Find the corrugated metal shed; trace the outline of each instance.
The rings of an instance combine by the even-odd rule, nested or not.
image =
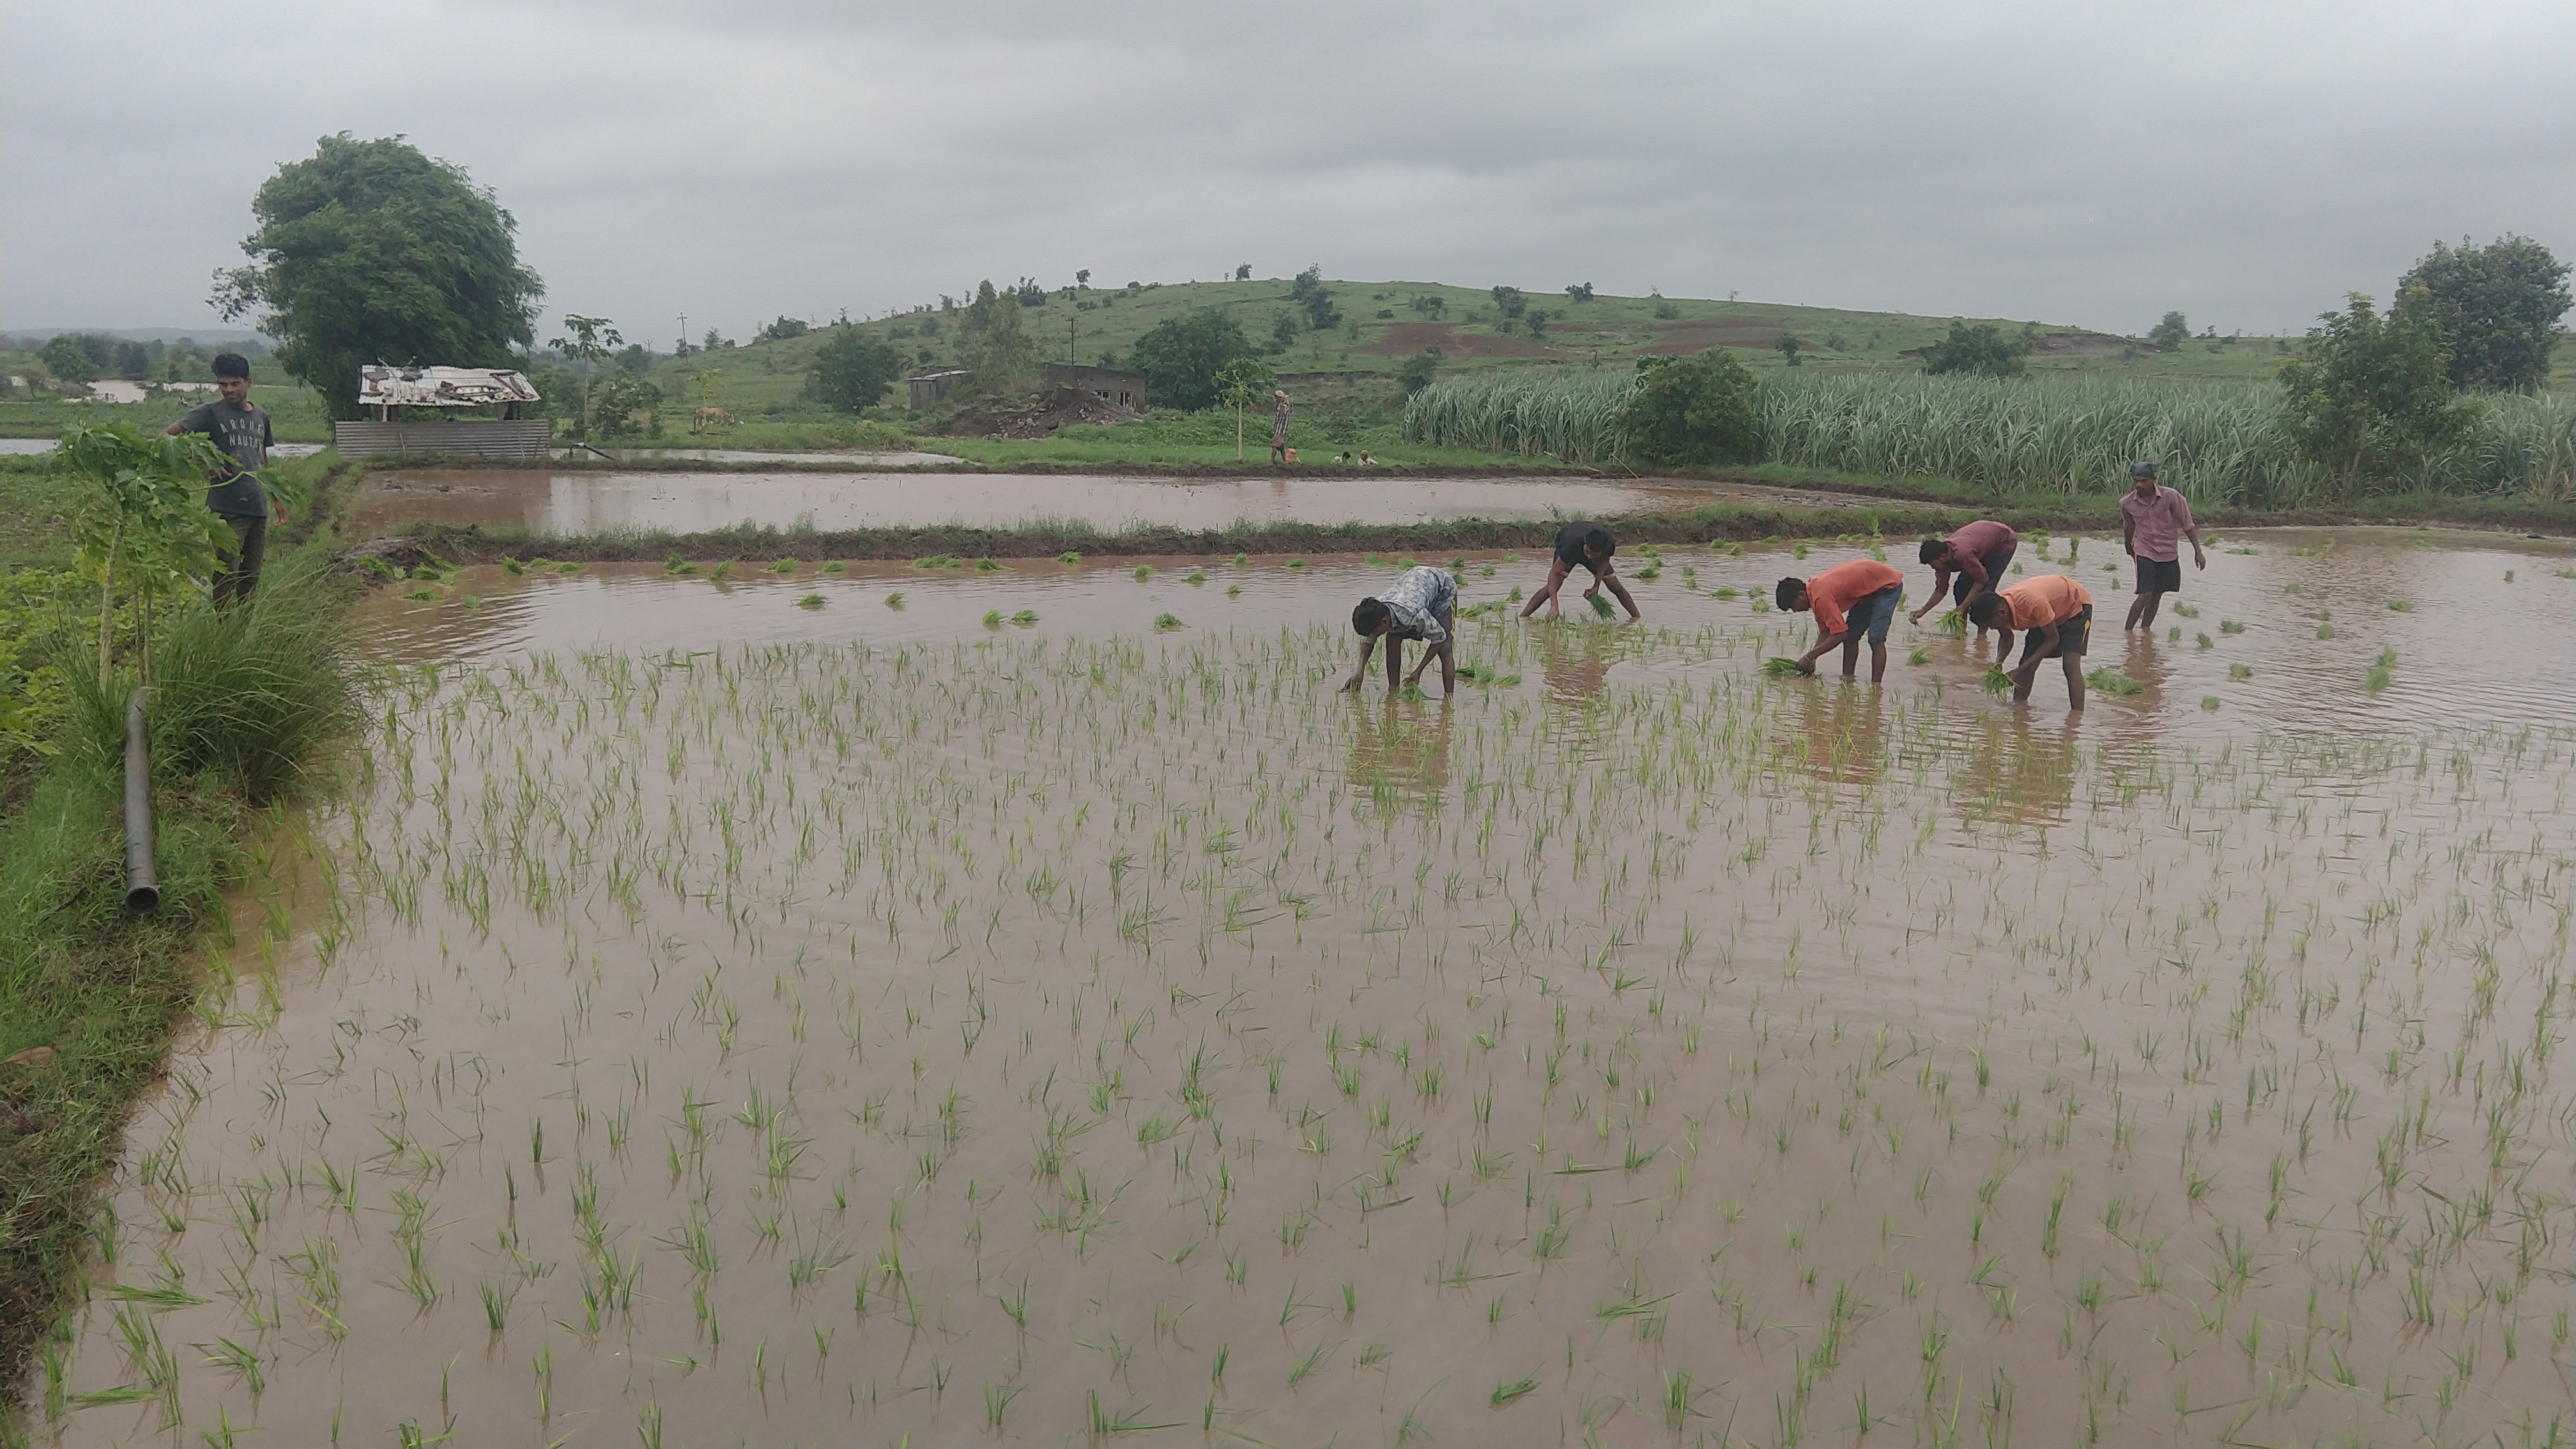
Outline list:
[[[333,423],[335,447],[345,456],[380,453],[499,457],[544,457],[549,446],[551,425],[546,419],[510,420],[393,422],[341,421]]]
[[[359,402],[372,406],[472,407],[534,402],[540,397],[524,374],[514,370],[448,367],[394,367],[383,365],[363,366]]]

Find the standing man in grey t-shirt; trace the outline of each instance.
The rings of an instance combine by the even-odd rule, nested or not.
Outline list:
[[[274,441],[269,413],[249,401],[251,385],[249,364],[241,354],[227,352],[212,361],[221,399],[197,406],[165,430],[168,434],[198,433],[206,435],[233,461],[209,486],[207,506],[231,527],[238,544],[214,582],[213,599],[219,609],[247,599],[255,592],[263,563],[272,505],[276,523],[285,524],[289,512],[281,499],[273,504],[259,477]]]

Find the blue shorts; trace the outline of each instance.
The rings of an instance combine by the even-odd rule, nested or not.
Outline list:
[[[1890,585],[1856,602],[1846,613],[1846,636],[1843,643],[1856,644],[1866,637],[1871,643],[1884,643],[1899,609],[1903,585]]]

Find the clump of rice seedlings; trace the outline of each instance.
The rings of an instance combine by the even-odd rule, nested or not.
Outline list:
[[[965,561],[957,555],[942,553],[914,559],[910,566],[916,569],[932,570],[941,569],[958,569],[964,567]]]
[[[562,562],[553,565],[554,571],[559,574],[567,575],[582,572],[583,564],[576,562]]]
[[[798,567],[797,561],[789,557],[781,557],[768,566],[766,571],[776,574],[788,574],[796,571]]]
[[[2320,640],[2329,640],[2335,637],[2335,630],[2331,621],[2320,622],[2316,632],[2316,638]]]
[[[709,575],[712,580],[721,582],[729,577],[735,565],[735,561],[729,559],[716,566]]]
[[[885,596],[883,601],[886,607],[893,609],[903,608],[905,596],[903,591],[898,590],[889,593]]]
[[[1929,663],[1931,652],[1929,646],[1918,646],[1909,652],[1907,659],[1908,664],[1912,666],[1921,666]]]
[[[988,557],[979,557],[974,564],[975,571],[986,572],[1002,571],[1006,567]]]
[[[1194,569],[1184,577],[1184,582],[1193,586],[1206,584],[1207,576],[1202,570]]]
[[[1741,591],[1731,586],[1722,586],[1709,592],[1711,597],[1722,600],[1731,600],[1741,596]]]
[[[2201,612],[2197,607],[2182,603],[2177,603],[2174,610],[2180,617],[2188,619],[2196,619],[2201,616]]]
[[[409,592],[403,595],[404,599],[420,602],[436,601],[443,595],[435,589],[426,588]]]
[[[2146,687],[2142,682],[2122,673],[2115,672],[2104,666],[2086,672],[2084,678],[2089,688],[2115,696],[2129,696],[2141,693]]]
[[[1794,544],[1792,550],[1793,558],[1804,561],[1809,555],[1809,546],[1802,541]]]
[[[2000,693],[2014,688],[2016,683],[2011,674],[2001,668],[1989,667],[1981,678],[1981,687],[1990,692]]]
[[[1173,614],[1166,612],[1157,615],[1153,621],[1152,627],[1157,632],[1167,632],[1184,627],[1181,621]]]
[[[1765,659],[1762,667],[1765,674],[1774,678],[1797,675],[1801,672],[1799,662],[1791,658],[1780,656],[1773,656]]]
[[[1941,613],[1936,625],[1942,633],[1956,637],[1964,637],[1968,626],[1967,617],[1961,609],[1951,608]]]
[[[2235,635],[2244,633],[2248,625],[2241,621],[2222,619],[2219,627],[2222,634]]]
[[[1659,561],[1650,563],[1636,573],[1635,577],[1641,581],[1652,581],[1658,579],[1661,575],[1661,565]]]
[[[1606,620],[1615,618],[1614,607],[1607,597],[1599,593],[1592,593],[1587,596],[1591,608],[1596,617]]]
[[[1226,594],[1229,599],[1240,598],[1243,592],[1242,584],[1238,583],[1229,584]]]
[[[982,617],[982,624],[987,630],[998,629],[1004,622],[1005,617],[999,609],[993,609],[987,611]]]
[[[2251,666],[2240,662],[2231,662],[2229,666],[2229,675],[2232,680],[2241,681],[2253,678],[2254,671]]]
[[[1009,619],[1012,624],[1024,626],[1033,625],[1039,622],[1039,615],[1035,610],[1024,608],[1014,613]]]
[[[2214,640],[2205,632],[2196,632],[2195,637],[2197,649],[2206,650],[2214,647]],[[2179,633],[2178,629],[2174,632]]]
[[[1238,551],[1230,560],[1232,565],[1239,568],[1244,566],[1248,563],[1249,557],[1247,552]]]
[[[1291,569],[1302,569],[1306,567],[1306,560],[1301,556],[1291,558],[1285,561],[1284,567]]]
[[[2513,569],[2506,569],[2504,575],[2504,581],[2509,584],[2515,582],[2517,572]]]
[[[675,552],[667,556],[664,564],[666,573],[674,576],[691,575],[699,572],[697,566],[685,560]]]
[[[1057,563],[1068,565],[1079,565],[1082,560],[1082,555],[1079,551],[1067,550],[1060,553],[1057,557]]]
[[[823,608],[827,602],[826,597],[819,593],[808,593],[797,600],[797,606],[808,610]]]
[[[2387,606],[2391,611],[2403,613],[2412,612],[2412,600],[2400,599],[2389,600]]]
[[[466,595],[455,601],[458,607],[469,609],[478,609],[482,602],[479,596]]]
[[[839,560],[832,560],[824,563],[821,567],[821,572],[834,575],[846,573],[846,564]]]
[[[2221,707],[2221,701],[2217,695],[2203,696],[2200,705],[2201,709],[2206,712],[2217,712]]]
[[[2386,689],[2393,682],[2393,671],[2399,658],[2393,647],[2383,647],[2367,671],[2365,685],[2368,690],[2375,693]]]
[[[1141,583],[1147,581],[1153,573],[1151,566],[1139,564],[1132,572],[1132,576],[1136,581]]]
[[[527,569],[527,565],[517,558],[505,555],[499,560],[505,571],[513,575],[523,575]]]

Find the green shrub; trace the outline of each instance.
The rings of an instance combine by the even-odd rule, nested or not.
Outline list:
[[[1758,457],[1762,440],[1761,415],[1755,381],[1748,371],[1715,348],[1697,355],[1645,365],[1630,396],[1620,406],[1613,421],[1623,436],[1626,453],[1640,462],[1681,465],[1750,461]]]

